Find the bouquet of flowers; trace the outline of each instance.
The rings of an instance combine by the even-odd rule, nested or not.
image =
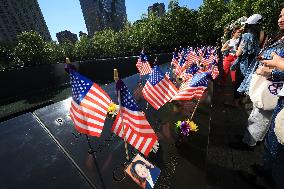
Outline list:
[[[183,134],[185,136],[189,136],[189,133],[192,132],[196,132],[198,131],[198,127],[194,122],[189,120],[188,118],[187,120],[181,121],[177,121],[175,124],[177,129],[180,130],[181,134]]]

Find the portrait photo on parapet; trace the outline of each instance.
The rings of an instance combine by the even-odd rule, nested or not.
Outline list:
[[[154,186],[161,172],[161,170],[157,167],[152,164],[141,156],[142,155],[137,154],[132,161],[127,167],[125,170],[126,173],[142,188],[146,189],[150,189],[154,188]]]

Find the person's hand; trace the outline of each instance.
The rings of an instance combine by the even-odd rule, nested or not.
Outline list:
[[[270,67],[263,66],[259,66],[256,71],[256,74],[261,75],[268,78],[271,76],[272,69],[268,68]]]
[[[272,60],[263,60],[259,61],[261,62],[265,65],[269,67],[275,67],[281,70],[284,70],[284,60],[278,55],[274,52],[272,52],[271,55],[273,57]]]

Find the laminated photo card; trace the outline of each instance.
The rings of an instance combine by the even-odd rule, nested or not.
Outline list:
[[[142,155],[137,154],[130,164],[128,166],[125,171],[139,186],[145,189],[150,189],[154,188],[154,186],[161,172],[161,170],[157,167],[152,164],[141,156]]]

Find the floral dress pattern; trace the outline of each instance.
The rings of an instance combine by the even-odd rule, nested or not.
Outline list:
[[[272,116],[272,111],[264,110],[257,108],[254,106],[252,111],[248,119],[248,125],[246,133],[245,131],[245,136],[242,141],[252,146],[256,144],[257,141],[262,141],[266,134],[268,129],[270,128],[269,134],[268,135],[270,136],[268,140],[265,141],[269,143],[268,148],[269,151],[275,151],[278,142],[273,135],[275,135],[273,131],[274,131],[274,118],[276,117],[275,112]],[[258,53],[263,56],[266,59],[271,59],[271,52],[275,52],[280,55],[284,49],[284,42],[283,40],[279,40],[267,46]],[[284,81],[284,72],[279,70],[273,70],[272,75],[273,81]],[[260,62],[256,61],[252,72],[251,75],[253,74],[255,69],[261,64]],[[248,76],[247,78],[246,83],[249,87]],[[279,107],[276,112],[280,111]],[[271,119],[271,123],[269,123],[270,121]]]
[[[245,33],[242,37],[242,42],[241,40],[240,46],[242,50],[242,55],[240,58],[239,64],[240,70],[244,77],[244,79],[241,84],[237,91],[241,93],[248,93],[249,86],[252,75],[257,66],[256,56],[259,52],[260,50],[259,46],[259,42],[253,34],[249,33]]]
[[[270,126],[267,136],[266,135],[265,145],[268,151],[272,158],[275,158],[277,154],[278,150],[280,144],[279,144],[276,136],[274,131],[275,125],[275,119],[277,115],[284,107],[284,96],[280,97],[272,115]],[[276,42],[268,47],[268,49],[263,51],[263,54],[264,58],[268,59],[272,59],[271,54],[271,52],[275,52],[283,57],[284,51],[284,40],[281,39]],[[276,81],[284,81],[284,71],[277,70],[273,70],[271,76],[272,74],[271,80]]]

